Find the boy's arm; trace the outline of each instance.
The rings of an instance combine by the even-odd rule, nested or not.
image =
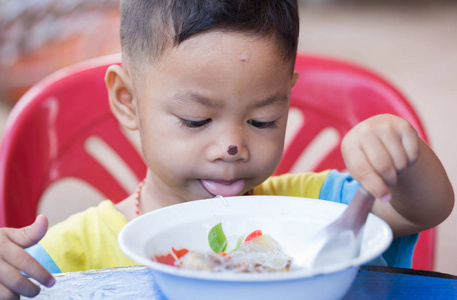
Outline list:
[[[446,219],[453,209],[454,201],[454,195],[452,187],[447,175],[440,161],[427,144],[417,136],[417,133],[409,123],[398,117],[390,115],[379,115],[364,121],[353,128],[344,139],[342,145],[342,152],[349,172],[357,180],[380,201],[376,201],[372,211],[387,222],[391,227],[395,237],[403,236],[425,230],[437,225]]]
[[[51,274],[27,253],[24,249],[37,243],[45,234],[47,230],[48,224],[47,218],[43,216],[38,216],[35,222],[31,225],[20,229],[8,228],[0,228],[0,299],[19,299],[20,295],[31,297],[36,296],[41,289],[24,276],[20,271],[22,271],[42,284],[48,287],[54,286],[55,280]]]

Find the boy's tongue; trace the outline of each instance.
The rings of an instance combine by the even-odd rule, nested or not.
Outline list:
[[[238,195],[243,189],[245,185],[245,180],[241,179],[234,181],[229,182],[225,181],[217,180],[204,180],[202,179],[201,181],[206,190],[212,194],[216,196],[216,195],[220,195],[225,197],[234,196]]]

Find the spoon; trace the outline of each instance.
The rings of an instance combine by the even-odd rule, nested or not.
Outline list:
[[[331,223],[320,230],[308,241],[304,251],[301,251],[294,257],[295,265],[300,267],[317,269],[332,265],[346,264],[350,263],[350,260],[358,256],[360,252],[362,231],[368,215],[372,208],[375,198],[360,184],[353,199],[341,216]]]

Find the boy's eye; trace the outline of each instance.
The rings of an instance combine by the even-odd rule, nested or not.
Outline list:
[[[183,119],[180,118],[180,121],[181,125],[186,127],[193,128],[198,128],[207,125],[211,120],[210,118],[203,120],[195,121]]]
[[[266,128],[278,128],[278,127],[275,121],[266,122],[262,122],[254,120],[248,120],[247,123],[257,128],[263,129]]]

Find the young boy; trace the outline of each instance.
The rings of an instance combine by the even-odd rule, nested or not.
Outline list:
[[[47,219],[41,215],[30,227],[19,229],[0,229],[0,298],[13,298],[19,295],[35,296],[40,290],[19,272],[23,271],[46,286],[52,286],[55,280],[41,265],[54,273],[134,264],[117,247],[116,238],[120,229],[137,215],[169,205],[221,195],[226,196],[249,194],[277,194],[319,198],[347,203],[361,183],[377,200],[372,210],[390,225],[397,239],[382,258],[389,265],[404,266],[408,264],[418,232],[435,226],[444,220],[452,210],[454,197],[451,185],[439,160],[406,121],[392,115],[380,115],[367,120],[353,128],[344,139],[341,149],[350,175],[331,171],[314,174],[287,175],[270,178],[282,155],[291,90],[298,76],[293,70],[297,47],[299,25],[296,0],[227,1],[219,0],[166,1],[162,0],[124,0],[121,7],[121,33],[123,66],[111,66],[107,71],[106,80],[112,111],[123,126],[140,132],[143,153],[148,169],[144,184],[140,184],[138,192],[114,206],[110,201],[104,201],[97,207],[76,215],[50,229],[46,237],[41,240],[47,230]]]

